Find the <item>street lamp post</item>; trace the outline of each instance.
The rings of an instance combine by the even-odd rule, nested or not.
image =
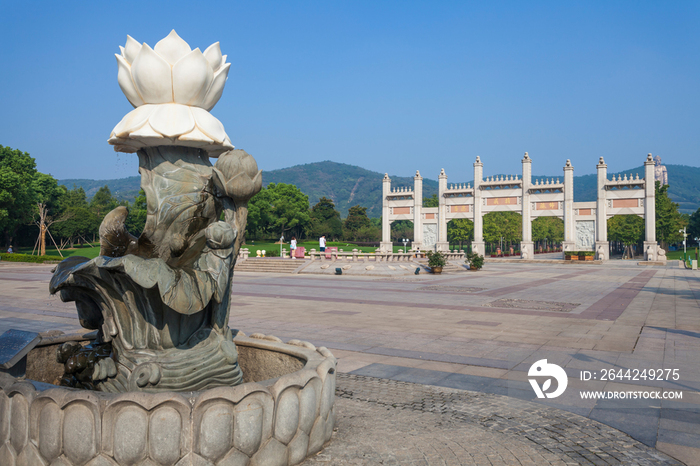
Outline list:
[[[404,246],[404,252],[407,253],[407,245],[409,241],[409,239],[405,238],[401,240],[403,242]]]
[[[686,240],[688,235],[687,235],[686,231],[686,227],[685,227],[681,230],[678,232],[683,234],[684,258],[684,262],[687,262],[687,257]]]

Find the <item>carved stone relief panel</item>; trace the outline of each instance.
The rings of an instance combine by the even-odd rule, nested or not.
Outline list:
[[[576,221],[576,250],[593,250],[595,242],[595,221],[591,220],[587,220],[583,221]]]
[[[437,242],[437,233],[438,225],[434,224],[423,224],[423,237],[422,246],[426,249],[433,247]]]

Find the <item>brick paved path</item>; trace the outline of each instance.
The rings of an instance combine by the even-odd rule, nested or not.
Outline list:
[[[586,465],[676,465],[680,463],[614,429],[589,419],[552,408],[514,400],[508,397],[339,373],[336,406],[338,414],[337,428],[330,445],[319,455],[306,461],[305,465],[329,464],[336,465],[360,464],[365,465],[563,465],[569,464]]]

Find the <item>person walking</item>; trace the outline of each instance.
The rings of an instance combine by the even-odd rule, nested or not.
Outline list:
[[[326,244],[326,242],[325,235],[322,235],[319,240],[320,253],[321,252],[325,252]]]
[[[290,253],[291,259],[296,259],[297,240],[296,239],[294,235],[291,239],[290,244]]]

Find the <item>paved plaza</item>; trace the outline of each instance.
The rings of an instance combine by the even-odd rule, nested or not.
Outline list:
[[[671,457],[687,464],[700,464],[700,273],[675,267],[639,266],[634,262],[614,261],[602,264],[487,263],[480,272],[392,277],[325,276],[260,273],[235,273],[230,325],[248,334],[261,333],[304,340],[330,348],[338,359],[338,425],[332,444],[308,464],[677,464]],[[0,263],[0,333],[11,328],[38,331],[57,329],[67,332],[80,329],[74,305],[47,295],[51,266]],[[563,367],[568,376],[568,389],[558,398],[538,400],[528,380],[529,367],[541,359]],[[581,391],[622,392],[682,391],[682,399],[583,399]],[[627,370],[676,369],[679,376],[633,380],[624,376]],[[597,376],[581,381],[582,370]]]

